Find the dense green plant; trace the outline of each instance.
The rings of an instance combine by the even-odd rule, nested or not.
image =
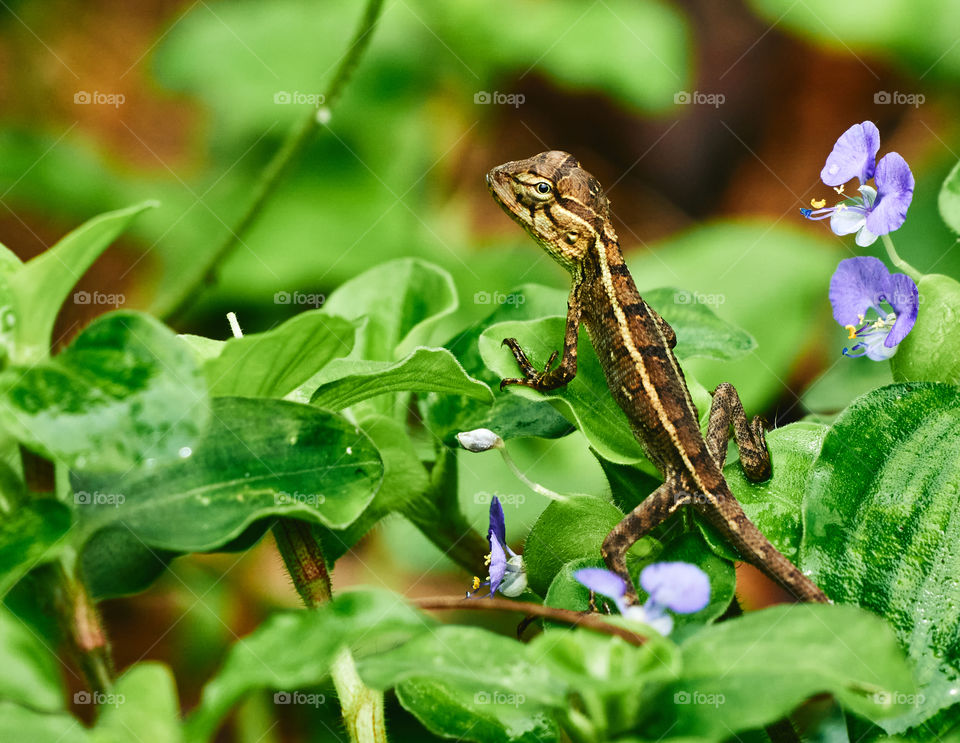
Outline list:
[[[676,617],[668,636],[616,614],[588,613],[597,601],[576,579],[578,570],[600,567],[599,546],[610,528],[657,485],[657,476],[612,398],[586,334],[580,339],[578,375],[569,386],[548,394],[498,389],[499,379],[515,374],[515,362],[500,340],[515,336],[537,366],[544,365],[562,334],[565,290],[530,282],[479,299],[491,312],[460,312],[462,288],[447,269],[416,256],[376,262],[309,309],[266,331],[222,340],[176,333],[154,315],[126,310],[103,313],[54,356],[51,352],[54,320],[78,279],[110,244],[155,205],[148,202],[95,217],[25,264],[0,245],[0,593],[0,740],[209,742],[245,699],[268,698],[275,704],[323,705],[332,683],[352,741],[385,740],[384,693],[388,692],[423,726],[418,734],[481,741],[713,741],[794,734],[783,720],[816,695],[831,695],[831,710],[807,712],[816,735],[838,741],[937,740],[960,726],[960,541],[957,494],[960,489],[960,337],[955,322],[960,286],[947,275],[914,273],[922,302],[917,321],[876,384],[867,360],[847,361],[856,371],[829,371],[807,395],[808,408],[841,410],[770,430],[771,480],[752,485],[734,459],[725,466],[730,487],[760,529],[823,588],[834,604],[778,606],[743,614],[734,598],[736,553],[694,516],[663,526],[631,550],[634,570],[665,561],[695,564],[709,578],[709,600]],[[526,578],[505,598],[415,602],[381,587],[331,593],[329,570],[386,516],[402,516],[468,574],[483,573],[492,541],[461,508],[457,488],[466,462],[495,461],[497,454],[463,452],[458,433],[493,430],[501,453],[526,439],[566,439],[602,469],[610,488],[590,493],[539,491],[545,506],[511,565]],[[723,299],[699,300],[704,255],[740,257],[773,229],[749,224],[702,227],[673,243],[671,281],[649,256],[636,262],[644,296],[674,328],[694,402],[705,413],[716,381],[736,379],[748,405],[771,399],[776,379],[809,331],[806,320],[786,314],[752,334],[734,322],[824,293],[832,262],[817,242],[783,229],[752,265],[770,276],[763,287],[734,276]],[[145,590],[182,554],[248,550],[270,530],[307,610],[276,613],[231,648],[194,709],[182,715],[171,670],[157,662],[139,662],[115,677],[96,602]],[[288,167],[321,124],[313,111],[293,131],[252,198],[235,232],[250,228]],[[165,285],[158,315],[176,314],[237,241],[233,234],[176,286]],[[51,645],[68,647],[85,678],[74,704],[96,704],[95,721],[84,727],[69,712]],[[486,611],[522,611],[538,619],[521,640],[480,627],[469,616]],[[603,66],[589,71],[623,97],[640,97],[653,109],[661,93]],[[960,233],[960,164],[939,190],[942,221]],[[462,2],[454,28],[488,31],[483,5]],[[327,103],[332,106],[364,46],[359,43],[335,76]],[[557,57],[548,67],[561,81],[576,82],[572,67]],[[372,1],[356,38],[365,39],[381,7]],[[429,609],[461,608],[458,622],[441,623]],[[643,11],[669,27],[674,16],[653,4]],[[233,136],[259,123],[231,120]],[[727,300],[738,307],[722,314],[710,308]],[[747,362],[760,346],[765,365]]]

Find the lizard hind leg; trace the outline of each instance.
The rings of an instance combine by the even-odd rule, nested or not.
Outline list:
[[[626,581],[628,587],[626,598],[629,604],[636,603],[638,597],[634,585],[634,579],[628,571],[626,563],[626,554],[636,541],[647,535],[652,529],[662,523],[681,507],[690,501],[690,494],[680,488],[674,483],[668,481],[655,490],[628,514],[609,532],[602,545],[601,554],[608,568]]]
[[[734,386],[728,383],[722,383],[714,390],[706,438],[707,448],[721,470],[725,461],[730,430],[732,425],[735,441],[739,451],[741,465],[747,477],[755,483],[768,479],[771,474],[771,463],[765,440],[764,421],[758,415],[748,422],[741,401]]]

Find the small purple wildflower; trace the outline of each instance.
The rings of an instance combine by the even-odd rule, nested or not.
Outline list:
[[[488,579],[481,583],[479,578],[475,577],[473,583],[473,592],[468,592],[467,596],[472,598],[481,586],[490,586],[489,596],[493,596],[498,590],[507,597],[516,597],[526,589],[527,579],[521,555],[514,553],[506,543],[505,520],[502,505],[495,495],[491,501],[489,512],[488,540],[491,551],[487,558],[489,569]]]
[[[842,195],[844,183],[854,178],[858,179],[860,196],[849,198],[833,207],[823,208],[825,201],[811,202],[815,209],[800,209],[807,219],[818,220],[829,218],[832,231],[838,235],[856,234],[856,243],[863,247],[869,246],[880,236],[896,230],[903,224],[913,195],[914,178],[905,160],[897,152],[890,152],[876,163],[876,155],[879,149],[879,132],[872,122],[866,121],[851,127],[838,138],[821,172],[821,180]],[[866,184],[873,177],[875,188]]]
[[[831,278],[829,294],[835,320],[849,331],[849,338],[860,340],[851,349],[843,348],[843,354],[850,357],[866,356],[875,361],[887,360],[896,353],[897,346],[913,328],[917,318],[919,306],[918,287],[910,277],[902,273],[891,274],[880,260],[874,257],[861,256],[842,260]],[[867,315],[872,310],[878,317],[874,320],[868,320]]]
[[[650,597],[643,606],[628,604],[625,599],[627,584],[620,576],[608,570],[599,568],[586,568],[576,571],[574,578],[587,588],[612,600],[622,615],[630,619],[647,624],[663,635],[669,634],[673,627],[673,617],[666,613],[667,609],[682,614],[694,613],[701,610],[710,602],[710,587],[708,575],[695,565],[683,562],[663,562],[649,565],[640,572],[640,584]]]

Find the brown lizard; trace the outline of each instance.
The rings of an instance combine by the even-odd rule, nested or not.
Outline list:
[[[551,150],[525,160],[509,162],[492,169],[486,176],[491,193],[508,214],[572,276],[563,351],[553,353],[542,372],[534,368],[514,338],[505,338],[524,376],[516,379],[503,379],[500,386],[521,385],[544,392],[566,385],[576,375],[578,329],[584,323],[612,393],[652,463],[662,472],[665,482],[634,509],[606,537],[601,552],[608,567],[626,580],[630,602],[638,600],[624,558],[631,545],[682,507],[690,506],[721,532],[746,561],[756,566],[802,601],[828,602],[823,592],[769,542],[746,515],[726,483],[722,472],[731,425],[745,474],[753,481],[767,480],[772,472],[761,418],[748,421],[734,386],[721,383],[714,392],[706,438],[700,432],[698,416],[682,371],[673,352],[677,340],[673,329],[642,299],[626,265],[610,217],[610,204],[597,180],[569,153]]]

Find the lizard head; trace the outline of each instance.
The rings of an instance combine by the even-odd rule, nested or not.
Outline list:
[[[586,249],[603,230],[609,215],[609,203],[596,179],[584,169],[572,155],[561,151],[547,151],[524,160],[508,162],[492,169],[486,176],[488,186],[495,200],[517,222],[563,267],[571,271],[577,270]]]

